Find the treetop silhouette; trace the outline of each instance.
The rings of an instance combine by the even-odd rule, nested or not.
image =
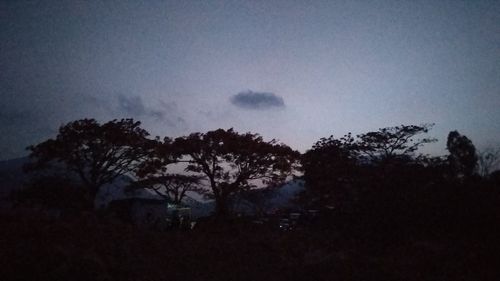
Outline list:
[[[462,135],[457,131],[451,131],[448,136],[447,143],[447,148],[450,153],[448,159],[450,167],[454,174],[458,177],[463,177],[468,178],[472,176],[475,170],[477,163],[478,159],[475,147],[470,140],[466,136]]]
[[[291,174],[300,154],[289,147],[274,140],[268,142],[264,141],[260,135],[249,133],[240,134],[231,129],[227,130],[220,129],[204,133],[194,133],[184,137],[178,138],[173,142],[176,152],[188,156],[189,163],[185,171],[204,175],[207,179],[211,194],[216,203],[216,215],[228,215],[230,197],[239,191],[258,187],[259,184],[274,185],[281,183]]]
[[[59,132],[55,139],[50,139],[37,145],[28,147],[31,152],[29,157],[35,161],[26,167],[28,170],[45,168],[55,163],[61,163],[65,169],[77,174],[93,199],[103,184],[110,183],[118,177],[132,172],[144,158],[151,147],[152,141],[146,138],[150,134],[140,127],[140,122],[130,119],[112,120],[101,125],[94,119],[80,119],[59,127]]]
[[[358,135],[357,148],[360,152],[368,157],[371,161],[381,161],[410,156],[420,147],[425,144],[437,141],[436,139],[432,138],[414,139],[415,136],[420,134],[427,133],[433,126],[433,124],[424,124],[420,125],[404,125],[382,128],[377,131]]]

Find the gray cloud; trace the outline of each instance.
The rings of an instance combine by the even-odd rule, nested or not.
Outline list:
[[[241,108],[250,109],[262,109],[281,108],[285,107],[284,101],[282,97],[278,96],[273,93],[261,92],[254,92],[249,90],[247,91],[241,92],[233,96],[232,96],[230,100],[232,104]]]
[[[188,125],[185,119],[181,117],[181,112],[179,112],[179,106],[174,102],[165,102],[161,100],[159,102],[163,110],[155,110],[151,111],[151,116],[159,118],[156,119],[161,121],[170,127],[175,128],[184,128]],[[168,111],[168,116],[167,114]]]
[[[156,109],[146,106],[143,101],[141,96],[132,96],[118,95],[118,111],[132,117],[141,118],[151,118],[156,121],[165,121],[166,117],[166,114],[165,110]],[[163,105],[163,102],[160,103]]]
[[[155,108],[145,104],[141,96],[133,95],[135,96],[118,95],[118,101],[117,114],[135,118],[145,122],[152,121],[156,123],[160,122],[170,128],[183,128],[187,126],[185,119],[181,117],[181,113],[178,109],[178,105],[174,102],[166,102],[162,100],[157,100]]]

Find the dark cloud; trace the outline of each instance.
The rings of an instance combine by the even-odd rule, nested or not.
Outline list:
[[[285,107],[284,101],[282,97],[278,96],[273,93],[261,92],[255,92],[248,90],[250,91],[244,91],[232,96],[230,100],[232,104],[242,108],[251,109],[262,109],[281,108]]]
[[[145,104],[141,96],[135,96],[118,95],[118,104],[117,113],[122,116],[132,117],[144,121],[160,122],[165,125],[171,128],[181,128],[186,127],[186,121],[181,116],[181,114],[178,109],[178,105],[174,102],[165,102],[161,100],[156,102],[156,107],[151,107]]]
[[[163,110],[151,111],[152,116],[156,116],[161,117],[161,121],[171,128],[184,128],[188,125],[185,119],[181,117],[181,112],[179,112],[179,106],[174,102],[165,102],[160,99],[159,104]]]
[[[156,121],[165,121],[166,117],[166,112],[160,109],[156,109],[146,106],[143,101],[141,96],[132,96],[118,95],[118,111],[123,114],[133,117],[141,119],[142,118],[151,118]],[[160,103],[163,104],[163,102]]]

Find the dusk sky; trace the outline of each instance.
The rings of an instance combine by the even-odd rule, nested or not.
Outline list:
[[[401,124],[436,123],[429,135],[440,141],[427,147],[428,152],[443,154],[448,131],[456,130],[469,137],[478,148],[500,144],[500,1],[289,1],[0,1],[0,160],[28,155],[25,147],[55,136],[60,125],[81,118],[95,118],[101,121],[129,117],[142,121],[145,128],[153,135],[176,137],[194,132],[233,127],[240,132],[258,132],[267,140],[275,138],[303,152],[320,138],[332,135],[339,137],[348,132],[361,133]]]

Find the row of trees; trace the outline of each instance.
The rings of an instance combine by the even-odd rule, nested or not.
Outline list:
[[[30,156],[33,161],[27,168],[31,170],[43,169],[54,165],[65,168],[79,176],[82,183],[86,188],[91,199],[95,198],[100,188],[121,176],[131,176],[137,180],[131,187],[140,188],[147,188],[178,203],[182,200],[188,190],[201,192],[216,200],[216,215],[223,216],[228,214],[230,197],[239,192],[265,185],[276,185],[284,182],[296,167],[300,154],[289,147],[275,140],[265,141],[257,134],[248,133],[240,134],[231,129],[227,130],[220,129],[203,133],[195,133],[173,140],[167,137],[161,140],[157,137],[153,139],[149,138],[148,132],[140,127],[140,123],[131,119],[113,120],[100,125],[95,119],[83,119],[66,124],[60,128],[57,137],[28,148],[31,152]],[[173,165],[184,165],[184,173],[169,173]]]
[[[493,150],[478,154],[470,139],[456,131],[450,131],[446,144],[449,154],[445,156],[431,156],[418,153],[420,146],[437,141],[436,139],[425,137],[434,124],[424,124],[422,125],[405,125],[383,128],[377,131],[353,136],[349,134],[338,139],[332,136],[320,139],[313,147],[304,154],[302,162],[307,189],[302,199],[305,204],[339,206],[343,209],[355,208],[376,209],[392,209],[392,213],[398,212],[389,204],[401,204],[400,209],[409,209],[409,202],[416,205],[418,200],[428,201],[441,192],[446,192],[482,179],[487,179],[490,175],[498,177],[499,172],[490,173],[497,163],[498,154]]]
[[[450,133],[447,141],[448,157],[432,157],[416,153],[420,147],[437,140],[428,137],[416,138],[425,134],[432,128],[432,124],[394,126],[355,136],[348,134],[338,140],[332,136],[321,139],[303,155],[276,140],[264,141],[260,135],[249,133],[239,134],[232,129],[226,130],[220,129],[203,133],[196,133],[174,139],[166,137],[161,141],[159,137],[150,138],[148,132],[140,127],[140,123],[131,119],[113,120],[100,125],[95,119],[81,119],[60,127],[57,137],[30,147],[32,161],[28,169],[40,169],[55,165],[71,171],[78,176],[85,187],[91,200],[95,198],[100,188],[121,176],[132,176],[135,180],[132,188],[147,188],[179,204],[188,191],[196,191],[216,200],[216,214],[223,216],[228,214],[231,197],[238,193],[265,186],[275,186],[284,182],[294,171],[302,170],[308,191],[302,197],[310,204],[348,204],[383,187],[386,191],[391,189],[386,186],[421,185],[447,180],[465,181],[473,177],[479,164],[480,172],[484,175],[488,174],[498,158],[494,151],[478,155],[470,139],[454,131]],[[183,173],[172,173],[172,167],[183,168]]]

